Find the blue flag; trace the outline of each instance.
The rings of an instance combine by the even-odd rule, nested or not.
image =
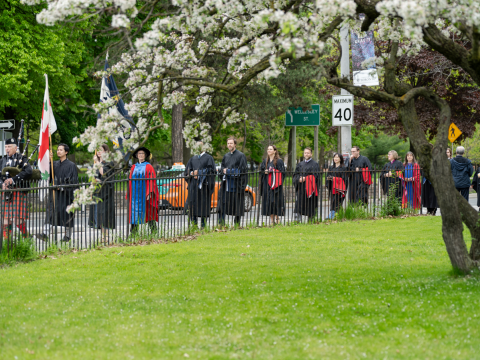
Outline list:
[[[109,109],[109,113],[117,112],[126,119],[124,126],[128,126],[128,124],[132,127],[134,126],[130,123],[131,119],[126,109],[123,101],[120,96],[118,89],[114,80],[113,75],[102,78],[101,92],[100,95],[100,102],[104,102],[110,99],[114,99],[117,105],[113,106]],[[123,150],[122,142],[123,138],[119,138],[116,140],[112,140],[115,146]],[[108,53],[105,61],[104,72],[109,68],[108,59]],[[100,114],[97,116],[100,117]]]

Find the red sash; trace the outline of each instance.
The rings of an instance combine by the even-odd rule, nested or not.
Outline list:
[[[277,188],[283,184],[283,178],[282,173],[278,170],[275,169],[274,171],[269,173],[268,180],[268,184],[271,190],[272,189],[273,190]]]
[[[306,189],[307,197],[310,198],[314,193],[316,197],[317,195],[318,197],[318,193],[316,181],[315,177],[313,175],[309,175],[307,176],[306,177]]]
[[[372,184],[372,180],[371,173],[368,168],[363,168],[362,171],[363,180],[365,184],[370,185]]]
[[[344,180],[340,177],[333,177],[332,184],[333,189],[332,190],[332,194],[334,194],[341,193],[344,198],[345,194],[346,188]]]

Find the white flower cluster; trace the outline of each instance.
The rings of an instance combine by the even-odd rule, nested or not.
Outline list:
[[[212,139],[210,133],[210,124],[202,122],[197,118],[193,119],[185,122],[184,130],[183,135],[188,147],[190,148],[193,154],[199,154],[203,152],[211,152],[213,149],[211,145]],[[199,147],[197,142],[194,138],[200,138],[204,146]]]

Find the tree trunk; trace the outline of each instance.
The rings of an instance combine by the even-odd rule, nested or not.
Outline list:
[[[191,157],[191,149],[186,146],[186,142],[183,138],[182,140],[183,146],[183,163],[186,165],[190,159]]]
[[[179,162],[183,162],[183,117],[183,103],[178,105],[174,105],[172,109],[172,124],[171,131],[172,131],[171,135],[172,139],[172,157],[173,163]]]
[[[473,268],[473,263],[470,258],[467,249],[463,236],[463,227],[462,218],[457,201],[457,193],[451,172],[451,165],[445,155],[445,151],[447,135],[443,133],[443,128],[439,131],[436,144],[432,151],[423,132],[418,130],[420,126],[414,104],[414,100],[412,100],[398,109],[399,116],[414,147],[427,177],[431,181],[434,188],[441,211],[442,221],[442,233],[444,242],[453,268],[463,273],[469,272]]]

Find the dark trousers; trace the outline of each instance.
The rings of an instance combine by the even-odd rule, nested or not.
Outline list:
[[[219,212],[218,217],[218,224],[220,225],[224,225],[225,223],[225,216],[226,216],[224,212]],[[236,225],[240,225],[241,217],[242,216],[235,216],[235,220],[234,220]]]
[[[197,217],[189,214],[189,218],[190,222],[196,224],[194,225],[198,225],[197,222]],[[208,217],[201,217],[201,228],[204,228],[206,226],[207,218]]]
[[[157,230],[157,228],[156,221],[148,221],[148,225],[150,228],[152,232],[158,231]],[[132,233],[136,233],[138,230],[138,224],[131,224],[131,227],[130,232]]]
[[[434,215],[436,214],[437,208],[427,208],[427,214]]]
[[[467,201],[469,200],[469,190],[470,188],[468,187],[466,188],[456,188]]]

